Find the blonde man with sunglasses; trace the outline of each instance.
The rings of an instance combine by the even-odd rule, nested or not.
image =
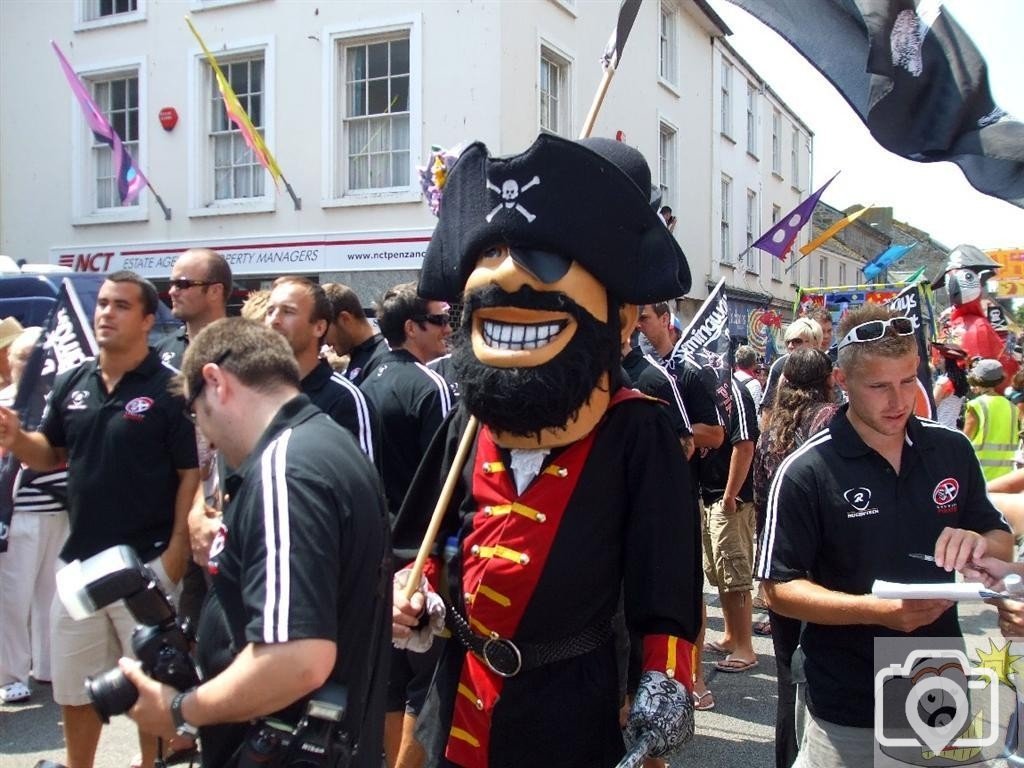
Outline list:
[[[815,435],[783,462],[771,483],[756,575],[764,580],[765,594],[773,611],[806,622],[802,635],[808,715],[796,767],[872,766],[875,754],[874,639],[922,637],[920,649],[934,648],[935,637],[958,638],[961,634],[954,603],[948,601],[879,599],[870,594],[875,579],[913,583],[952,582],[957,572],[986,555],[1009,559],[1013,541],[1005,522],[986,495],[983,474],[968,439],[962,434],[914,416],[918,362],[914,320],[896,315],[880,305],[868,304],[846,314],[839,330],[837,382],[848,392],[849,400],[825,429]]]

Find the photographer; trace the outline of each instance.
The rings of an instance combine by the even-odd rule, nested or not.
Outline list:
[[[129,712],[143,730],[164,737],[199,732],[203,766],[234,765],[253,744],[249,721],[269,715],[288,724],[297,723],[311,694],[329,680],[347,686],[348,708],[340,726],[359,745],[353,765],[380,766],[385,672],[377,668],[386,656],[390,562],[386,512],[374,469],[347,433],[300,394],[296,360],[284,339],[274,331],[238,317],[213,322],[194,339],[184,357],[180,381],[195,424],[237,471],[225,480],[230,499],[210,554],[211,592],[200,616],[198,657],[205,683],[183,693],[149,679],[133,662],[123,659],[120,667],[139,690],[139,699]]]

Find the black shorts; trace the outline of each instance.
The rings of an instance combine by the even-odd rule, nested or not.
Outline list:
[[[432,646],[426,653],[420,653],[392,648],[390,670],[387,691],[386,712],[405,712],[418,716],[432,682],[435,669],[444,647],[445,639],[434,637]]]

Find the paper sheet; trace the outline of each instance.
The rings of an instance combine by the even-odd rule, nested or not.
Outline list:
[[[910,584],[876,580],[872,587],[872,594],[879,598],[902,599],[941,599],[959,601],[975,601],[1001,595],[986,588],[983,584],[966,582],[960,583],[942,583]]]

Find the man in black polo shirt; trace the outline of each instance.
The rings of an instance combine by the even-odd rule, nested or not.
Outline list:
[[[282,276],[275,281],[268,301],[265,324],[285,337],[292,349],[299,367],[302,391],[317,406],[347,430],[355,439],[361,451],[372,461],[376,461],[376,445],[379,438],[375,412],[357,386],[335,372],[319,354],[320,347],[331,322],[331,305],[322,288],[307,278],[296,276]]]
[[[349,355],[349,363],[344,374],[346,378],[358,385],[377,368],[389,348],[383,336],[375,331],[366,316],[359,298],[351,288],[339,283],[325,283],[323,288],[332,306],[331,322],[327,332],[326,341],[338,355]]]
[[[913,324],[878,305],[868,304],[847,314],[840,326],[836,378],[850,399],[829,425],[783,462],[771,485],[757,568],[773,611],[807,622],[800,641],[805,657],[809,717],[796,765],[808,767],[872,765],[874,744],[873,641],[876,637],[960,637],[955,605],[944,600],[895,600],[874,598],[869,592],[875,579],[903,582],[952,582],[954,573],[987,554],[1010,559],[1013,541],[1007,525],[986,495],[984,479],[970,443],[962,434],[914,417],[918,360]],[[935,564],[909,557],[912,553],[934,553]]]
[[[181,579],[189,554],[187,515],[199,484],[194,430],[182,412],[182,400],[167,390],[174,373],[146,343],[157,310],[158,296],[153,285],[132,272],[117,272],[108,276],[99,289],[93,325],[100,356],[57,376],[40,432],[24,432],[14,411],[0,408],[0,444],[33,469],[48,470],[67,462],[70,534],[60,554],[61,561],[82,560],[114,545],[129,544],[154,570],[168,590]],[[131,654],[130,636],[135,622],[121,601],[80,622],[72,621],[57,597],[51,613],[54,698],[61,706],[69,767],[91,767],[102,726],[85,693],[85,678],[108,670],[120,654]],[[144,765],[153,765],[155,741],[141,738]]]
[[[223,526],[211,552],[212,589],[200,619],[198,656],[204,679],[201,686],[182,693],[154,682],[128,661],[120,665],[141,693],[130,714],[146,732],[168,737],[198,728],[204,766],[222,768],[245,739],[249,720],[268,716],[295,725],[311,695],[328,681],[347,687],[348,707],[341,725],[359,745],[355,767],[380,767],[383,700],[381,664],[386,661],[389,615],[387,587],[391,569],[387,517],[375,472],[341,428],[300,394],[298,369],[288,345],[278,334],[252,321],[232,317],[214,323],[193,340],[185,357],[180,379],[198,427],[219,447],[229,465],[239,468],[225,481],[229,492]]]

